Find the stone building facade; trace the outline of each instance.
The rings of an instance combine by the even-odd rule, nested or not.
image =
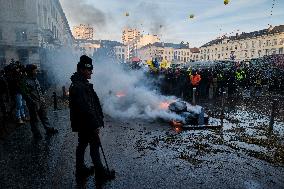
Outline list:
[[[123,44],[127,44],[129,42],[133,40],[141,34],[139,30],[135,28],[124,28],[123,32],[122,33],[122,40]]]
[[[33,63],[40,66],[43,63],[48,61],[46,55],[61,48],[68,48],[72,49],[74,40],[68,22],[60,4],[59,0],[0,0],[0,63],[1,67],[9,63],[10,59],[19,60],[24,64]]]
[[[127,59],[128,49],[126,45],[120,44],[122,45],[116,46],[114,47],[114,51],[117,59],[122,63],[125,63]]]
[[[78,25],[80,26],[74,26],[72,30],[73,35],[75,39],[89,40],[93,40],[94,38],[94,28],[91,26],[87,24],[88,25],[82,24]]]
[[[279,54],[283,54],[284,42],[284,25],[272,27],[271,25],[268,29],[246,33],[236,34],[235,36],[225,37],[211,41],[200,47],[200,55],[199,59],[204,61],[225,60],[234,60],[239,61],[262,57],[266,55]]]
[[[188,45],[175,44],[169,43],[156,43],[148,45],[147,45],[143,47],[138,50],[138,57],[143,61],[151,60],[152,59],[157,58],[158,60],[159,61],[166,60],[169,62],[173,62],[184,63],[192,61],[197,61],[199,58],[199,49],[197,48],[191,48],[190,49]]]
[[[100,48],[101,48],[101,44],[99,40],[88,40],[82,39],[79,39],[75,40],[75,48],[76,54],[80,55],[82,54],[86,55],[90,57],[93,57],[95,52]]]

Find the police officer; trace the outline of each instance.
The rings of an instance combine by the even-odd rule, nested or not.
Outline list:
[[[44,96],[43,95],[39,82],[37,79],[37,66],[33,64],[29,64],[26,66],[26,70],[27,76],[25,80],[25,85],[22,87],[23,95],[26,100],[30,115],[30,120],[31,130],[35,139],[41,139],[42,137],[38,128],[39,118],[45,129],[46,131],[46,135],[49,136],[56,134],[58,130],[50,126],[49,120],[47,116],[47,108]]]
[[[104,126],[103,114],[99,99],[96,93],[93,88],[93,85],[88,82],[88,79],[91,79],[92,71],[93,70],[92,59],[85,55],[80,57],[80,61],[77,65],[77,72],[74,73],[71,78],[72,83],[69,90],[69,97],[70,115],[72,131],[74,132],[78,132],[78,145],[76,151],[76,178],[83,176],[83,177],[87,176],[91,174],[95,171],[96,178],[105,179],[110,179],[114,178],[114,172],[109,172],[104,168],[100,158],[99,148],[100,146],[99,129]],[[90,154],[94,167],[87,168],[85,164],[84,159],[85,150],[88,145],[90,145]]]

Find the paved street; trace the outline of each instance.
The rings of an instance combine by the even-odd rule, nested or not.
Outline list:
[[[280,129],[277,133],[269,138],[264,129],[259,127],[259,121],[266,123],[266,117],[248,122],[247,119],[258,115],[241,112],[237,110],[235,114],[225,120],[224,132],[214,131],[184,131],[180,133],[175,132],[167,123],[124,120],[114,120],[108,117],[106,119],[106,125],[101,134],[101,138],[110,167],[115,169],[117,173],[116,179],[101,186],[96,185],[95,177],[90,177],[83,188],[199,188],[245,188],[249,189],[268,188],[284,188],[283,136]],[[76,139],[76,134],[72,133],[69,124],[69,113],[66,109],[55,112],[50,111],[50,117],[54,126],[59,129],[59,134],[51,138],[46,138],[36,144],[32,139],[29,125],[21,126],[6,139],[0,142],[0,170],[0,188],[71,188],[82,187],[76,183],[74,174]],[[283,122],[276,122],[276,129],[283,127]],[[211,124],[217,123],[218,119],[212,119]],[[90,163],[90,157],[85,160]]]

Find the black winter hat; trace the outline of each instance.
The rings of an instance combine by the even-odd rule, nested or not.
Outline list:
[[[77,67],[77,69],[88,69],[92,70],[93,69],[92,60],[91,58],[85,55],[82,55],[80,58],[80,62],[78,62]]]

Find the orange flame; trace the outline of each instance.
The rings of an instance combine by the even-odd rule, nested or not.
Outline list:
[[[162,102],[159,104],[159,108],[163,110],[167,110],[170,104],[170,102]]]
[[[119,98],[126,96],[126,94],[124,92],[120,91],[116,93],[116,96]]]
[[[176,128],[177,127],[182,127],[183,123],[179,121],[171,120],[170,123],[170,125]]]

